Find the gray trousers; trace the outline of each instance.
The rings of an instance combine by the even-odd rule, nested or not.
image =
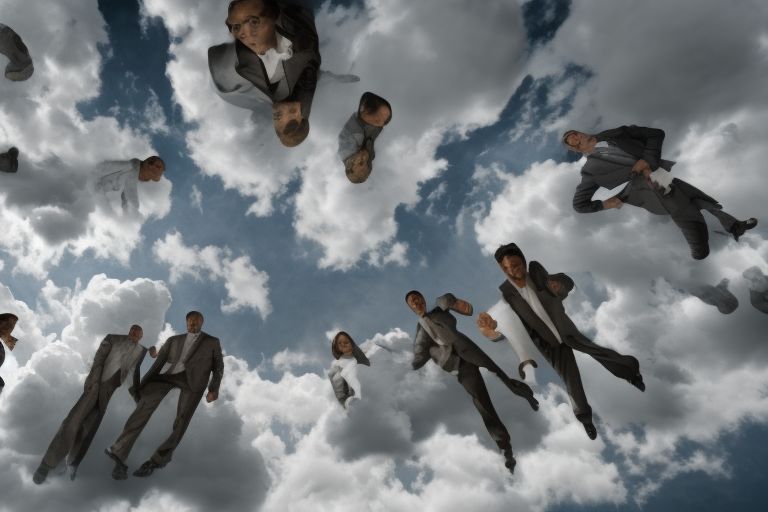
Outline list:
[[[534,343],[564,382],[567,391],[571,399],[575,416],[582,424],[592,423],[592,410],[587,400],[573,350],[577,350],[592,357],[615,376],[624,379],[628,379],[639,374],[639,362],[635,357],[620,354],[613,350],[593,343],[585,338],[581,340],[574,336],[563,336],[563,343],[553,346],[536,336],[532,337]]]
[[[533,390],[525,383],[510,377],[481,349],[474,344],[471,345],[464,340],[457,338],[453,344],[453,348],[463,362],[466,362],[476,367],[482,367],[494,374],[515,394],[529,400],[533,398]]]
[[[472,398],[477,411],[479,412],[490,435],[500,449],[505,450],[507,449],[511,451],[511,446],[509,433],[499,417],[493,405],[478,366],[461,359],[459,363],[458,376],[458,381]]]
[[[160,465],[164,465],[171,461],[173,452],[180,442],[202,397],[204,390],[196,392],[190,389],[188,385],[185,372],[171,375],[158,375],[140,388],[140,399],[134,411],[128,419],[121,434],[112,446],[111,451],[125,462],[136,440],[160,403],[170,390],[174,388],[180,388],[180,393],[177,408],[177,413],[170,436],[160,445],[151,457],[152,462]]]
[[[78,466],[84,457],[101,423],[112,395],[116,389],[121,386],[119,370],[109,379],[83,393],[63,421],[59,429],[53,438],[42,460],[42,464],[50,468],[55,468],[68,454],[67,463],[73,466]]]

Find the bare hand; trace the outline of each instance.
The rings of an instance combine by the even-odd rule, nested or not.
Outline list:
[[[476,323],[479,329],[484,336],[490,339],[494,339],[499,337],[501,333],[495,332],[498,325],[496,321],[486,312],[479,313]]]
[[[551,279],[548,279],[547,284],[548,289],[549,289],[552,294],[557,295],[559,294],[562,287],[562,285],[559,281]]]
[[[214,401],[217,400],[218,396],[218,392],[209,391],[206,396],[206,401],[209,403]]]
[[[632,168],[631,172],[637,174],[641,173],[647,177],[652,171],[648,163],[644,159],[640,159],[635,162]]]
[[[623,206],[623,202],[617,197],[619,196],[615,196],[608,199],[604,200],[603,201],[603,208],[605,209],[620,208]]]
[[[157,350],[155,346],[153,346],[149,348],[149,354],[151,358],[156,358],[157,356]]]

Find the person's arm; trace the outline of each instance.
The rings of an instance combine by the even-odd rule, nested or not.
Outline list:
[[[600,187],[589,177],[582,174],[582,180],[575,190],[572,202],[574,210],[579,213],[591,213],[600,211],[613,206],[607,205],[602,201],[598,200],[591,200],[595,193]]]
[[[414,339],[414,356],[412,362],[412,369],[417,370],[426,364],[426,362],[430,359],[429,348],[434,341],[419,324]]]
[[[215,401],[218,397],[220,384],[223,377],[224,369],[223,357],[219,340],[216,339],[213,352],[213,364],[212,375],[208,389],[209,391],[206,397],[207,402]]]
[[[642,140],[644,145],[643,156],[633,168],[633,172],[642,172],[645,167],[641,162],[645,162],[650,171],[654,171],[659,167],[663,143],[665,136],[665,132],[661,129],[631,125],[626,127],[626,131],[631,137]]]
[[[128,390],[134,401],[138,403],[140,399],[139,391],[140,385],[140,368],[143,361],[147,353],[147,349],[142,346],[142,351],[141,355],[138,359],[134,367],[133,376],[133,380],[132,385]]]
[[[112,340],[111,335],[107,335],[102,341],[96,353],[89,373],[85,380],[84,388],[86,389],[94,385],[98,385],[101,381],[104,364],[112,347]]]
[[[466,316],[471,316],[473,313],[473,306],[468,302],[457,298],[451,293],[446,293],[438,298],[436,302],[438,306],[445,311],[452,310]]]

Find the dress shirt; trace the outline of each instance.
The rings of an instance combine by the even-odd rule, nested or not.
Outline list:
[[[123,211],[138,211],[139,206],[138,191],[139,173],[141,161],[137,159],[133,159],[126,161],[110,161],[102,162],[97,169],[98,173],[95,190],[102,193],[113,192],[120,192]]]
[[[185,370],[185,362],[187,357],[195,342],[199,339],[200,333],[187,333],[178,361],[174,363],[165,363],[165,364],[161,373],[168,374],[175,374],[180,373]]]
[[[528,276],[526,279],[527,285],[523,287],[519,287],[516,283],[512,282],[515,286],[525,301],[527,302],[534,312],[545,324],[552,332],[560,343],[562,343],[562,339],[551,318],[546,311],[541,303],[541,302],[533,289],[533,284]]]

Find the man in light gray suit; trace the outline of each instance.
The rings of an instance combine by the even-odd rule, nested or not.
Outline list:
[[[180,389],[176,416],[171,434],[157,449],[151,457],[134,472],[134,476],[145,477],[151,475],[155,469],[164,467],[171,459],[186,430],[207,386],[206,402],[217,400],[224,369],[222,353],[219,339],[201,331],[204,319],[199,311],[191,311],[186,316],[187,333],[168,338],[158,353],[156,361],[141,381],[136,391],[137,406],[125,424],[123,431],[106,454],[116,463],[112,475],[114,479],[122,480],[127,478],[127,466],[125,462],[137,438],[162,400],[172,388]]]
[[[724,211],[717,201],[685,181],[670,177],[668,172],[675,163],[661,158],[662,145],[665,135],[664,130],[635,126],[623,126],[592,135],[570,129],[563,136],[563,143],[570,149],[585,155],[588,159],[581,171],[582,180],[575,192],[572,205],[578,213],[589,213],[614,208],[619,208],[625,203],[641,207],[654,214],[669,215],[682,232],[688,243],[693,258],[698,260],[706,258],[709,253],[707,225],[700,210],[706,210],[718,219],[724,228],[737,241],[744,232],[755,227],[758,221],[754,218],[739,221]],[[601,187],[612,189],[624,183],[628,183],[618,195],[603,201],[591,200],[594,193]]]
[[[60,426],[33,476],[33,481],[37,484],[42,484],[47,477],[49,471],[55,467],[66,457],[71,473],[71,480],[75,479],[78,466],[84,457],[93,439],[106,412],[107,407],[113,393],[127,378],[129,374],[133,374],[133,384],[129,391],[133,395],[139,383],[140,366],[148,349],[138,343],[143,336],[143,329],[138,325],[132,325],[127,335],[109,334],[102,341],[94,357],[93,363],[84,384],[84,391]],[[154,357],[156,354],[153,346],[149,353]]]
[[[413,370],[420,369],[430,358],[446,372],[456,375],[459,382],[471,397],[491,437],[505,456],[505,465],[513,474],[516,463],[512,450],[509,433],[497,413],[492,403],[479,368],[482,367],[495,374],[513,393],[526,399],[534,410],[538,410],[539,405],[530,387],[524,383],[508,377],[504,371],[470,339],[456,328],[456,319],[450,312],[451,310],[463,315],[471,316],[473,309],[471,304],[448,293],[438,298],[436,307],[427,312],[425,299],[419,291],[413,290],[406,294],[406,303],[419,318],[414,343]]]
[[[281,142],[288,147],[294,147],[305,139],[309,131],[309,117],[321,62],[318,39],[312,11],[296,5],[283,5],[275,0],[234,0],[229,5],[226,25],[235,41],[208,48],[209,68],[217,93],[226,101],[240,107],[256,111],[271,106],[275,131]]]
[[[585,394],[573,350],[579,351],[592,357],[614,375],[627,381],[641,391],[646,390],[639,368],[639,362],[635,357],[621,354],[611,349],[599,346],[582,334],[565,312],[563,301],[573,287],[573,281],[565,274],[549,275],[540,263],[532,261],[526,271],[526,259],[516,244],[511,243],[498,248],[494,256],[501,269],[507,278],[500,287],[504,299],[521,319],[534,344],[563,380],[572,402],[574,413],[583,426],[589,438],[596,439],[597,431],[592,421],[592,411]],[[486,313],[480,313],[477,324],[482,333],[493,341],[501,340],[501,333],[495,332],[496,321]]]

